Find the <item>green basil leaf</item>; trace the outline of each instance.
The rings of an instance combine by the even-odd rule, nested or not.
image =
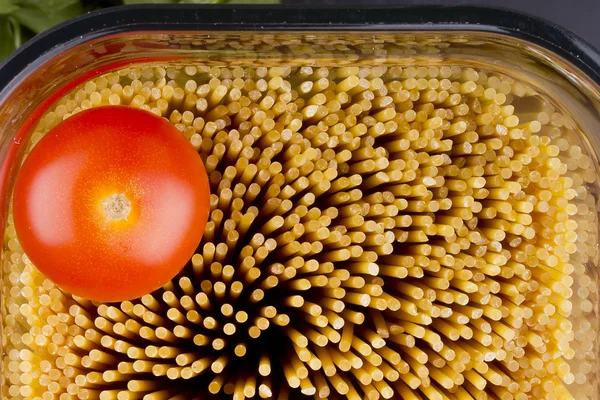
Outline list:
[[[0,60],[4,59],[12,53],[16,49],[15,42],[15,34],[11,20],[10,22],[10,18],[4,15],[0,15],[0,37],[2,37],[2,40],[0,40]]]
[[[22,32],[20,23],[12,16],[8,17],[9,22],[12,29],[14,48],[16,49],[20,47],[27,39],[24,39]]]
[[[20,7],[13,2],[15,1],[9,0],[0,0],[0,15],[3,15],[10,14],[15,11]]]
[[[176,1],[174,0],[123,0],[123,3],[127,5],[128,4],[157,4],[164,3],[168,4],[172,3],[176,3]]]
[[[73,5],[81,3],[81,0],[47,0],[43,1],[35,0],[18,0],[17,3],[23,7],[40,9],[48,13],[54,13],[61,10]]]
[[[218,3],[218,0],[180,0],[179,4],[213,4]]]
[[[14,17],[23,25],[35,33],[40,33],[62,22],[80,15],[83,11],[81,3],[77,2],[58,10],[54,10],[50,11],[33,8],[20,8],[13,13]]]

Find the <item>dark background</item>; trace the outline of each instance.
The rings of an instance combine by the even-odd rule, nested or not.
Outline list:
[[[285,4],[316,5],[320,4],[357,6],[362,5],[382,6],[399,5],[475,5],[507,8],[523,12],[540,17],[562,26],[574,32],[580,36],[600,50],[600,0],[374,0],[368,1],[362,0],[348,0],[344,1],[332,0],[281,0]]]

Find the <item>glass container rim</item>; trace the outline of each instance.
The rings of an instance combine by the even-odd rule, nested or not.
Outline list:
[[[100,37],[127,32],[186,31],[208,32],[245,31],[313,31],[332,32],[341,31],[408,32],[472,32],[509,36],[540,46],[570,62],[600,86],[600,53],[583,39],[569,30],[538,17],[507,9],[477,6],[431,6],[417,5],[384,7],[376,6],[367,7],[313,6],[305,9],[297,5],[282,6],[262,5],[245,6],[241,5],[168,5],[145,4],[112,7],[85,14],[58,25],[42,33],[22,46],[0,64],[0,104],[7,100],[13,89],[36,68],[65,50],[65,46],[72,47]]]

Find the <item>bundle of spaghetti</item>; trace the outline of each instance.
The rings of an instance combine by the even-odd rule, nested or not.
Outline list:
[[[13,399],[188,399],[220,396],[224,398],[473,399],[595,399],[597,285],[592,270],[597,263],[596,173],[576,125],[531,88],[502,74],[458,66],[296,66],[246,67],[233,65],[227,67],[204,65],[131,67],[93,79],[60,100],[41,120],[31,138],[31,146],[60,121],[84,109],[109,104],[121,104],[148,110],[171,121],[200,153],[209,174],[211,192],[209,220],[199,250],[176,278],[159,290],[135,300],[114,304],[99,304],[62,292],[36,270],[20,247],[10,214],[6,223],[3,258],[4,294],[2,303],[3,345],[2,397]]]

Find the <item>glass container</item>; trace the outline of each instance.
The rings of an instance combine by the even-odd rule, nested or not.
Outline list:
[[[216,393],[223,397],[324,398],[507,399],[598,399],[598,155],[600,151],[600,57],[587,43],[562,28],[536,18],[504,10],[469,7],[330,8],[213,7],[148,5],[113,8],[81,16],[38,36],[0,65],[0,152],[1,218],[4,241],[0,273],[1,397],[8,399],[193,399]],[[480,207],[454,228],[479,232],[485,238],[455,250],[440,225],[450,226],[440,198],[463,201],[427,181],[423,168],[415,176],[439,198],[437,210],[394,211],[411,219],[407,232],[427,217],[438,224],[437,232],[423,242],[438,246],[452,260],[487,260],[468,273],[475,291],[456,283],[449,301],[444,286],[407,298],[411,282],[419,285],[419,257],[433,257],[416,238],[393,245],[392,255],[416,255],[398,289],[399,308],[374,308],[360,298],[348,310],[364,307],[363,314],[377,338],[361,347],[370,336],[356,320],[353,357],[339,350],[351,331],[329,320],[342,339],[320,327],[306,346],[292,345],[289,327],[307,332],[299,312],[290,311],[291,321],[270,324],[274,334],[235,340],[255,347],[244,360],[229,343],[229,368],[219,379],[212,359],[188,366],[183,359],[168,359],[164,368],[151,369],[158,358],[145,345],[168,354],[172,345],[177,355],[198,352],[185,324],[172,340],[168,338],[179,324],[170,320],[154,325],[133,307],[160,314],[170,308],[188,312],[199,306],[171,305],[168,295],[185,296],[188,289],[171,285],[155,292],[156,305],[148,298],[119,305],[100,305],[64,294],[37,272],[19,246],[10,214],[13,183],[26,153],[52,126],[73,113],[96,104],[89,94],[96,93],[98,104],[123,103],[125,89],[150,82],[146,108],[172,120],[201,152],[205,134],[195,123],[198,116],[207,124],[213,117],[196,107],[201,85],[210,86],[215,79],[235,85],[235,79],[259,81],[279,94],[290,93],[290,105],[300,96],[316,102],[313,111],[305,110],[303,126],[292,129],[312,141],[310,125],[318,126],[317,108],[346,91],[345,102],[366,101],[381,114],[370,122],[359,112],[366,129],[399,130],[404,122],[418,134],[436,122],[416,116],[430,105],[444,115],[453,110],[452,126],[436,126],[456,147],[470,122],[478,140],[446,153],[484,171],[464,179],[485,179],[486,187],[476,186],[471,193]],[[193,95],[189,120],[171,104],[161,110],[150,89],[166,85],[183,88],[184,96]],[[410,311],[411,300],[435,320],[426,336],[390,321]],[[307,347],[307,378],[286,376],[289,354],[299,354]],[[271,379],[253,374],[261,364],[260,349],[271,348]],[[337,87],[320,102],[313,97],[320,79],[330,79]],[[340,160],[337,175],[361,170],[352,161]],[[353,272],[366,259],[342,261],[334,267]],[[375,172],[362,171],[365,197],[374,184]],[[382,248],[377,266],[382,276],[389,251]],[[423,264],[426,282],[444,278]],[[365,271],[355,274],[372,286],[382,285]],[[359,364],[347,369],[337,356],[342,353]],[[502,187],[494,177],[508,169],[505,181],[518,183]],[[225,130],[241,129],[234,114]],[[390,145],[375,133],[371,146]],[[371,196],[368,204],[386,204],[383,197]],[[386,119],[389,107],[402,117]],[[470,112],[462,117],[460,106],[467,104]],[[453,172],[436,175],[449,182]],[[313,302],[318,303],[325,292],[317,291]],[[365,243],[360,251],[378,252]],[[347,76],[356,76],[356,84],[346,83]],[[384,328],[377,324],[377,316],[384,316]],[[141,325],[151,330],[138,337]],[[313,80],[303,94],[302,82]],[[154,337],[163,325],[163,339]],[[198,282],[191,295],[202,292]],[[357,82],[368,82],[362,93]],[[487,150],[472,150],[484,142]],[[461,94],[455,103],[451,94]]]

